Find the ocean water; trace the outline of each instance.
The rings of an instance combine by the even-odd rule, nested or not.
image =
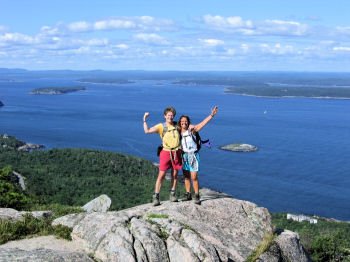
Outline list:
[[[210,114],[210,110],[214,105],[218,105],[219,111],[212,121],[200,132],[203,139],[209,138],[213,146],[210,150],[204,146],[201,152],[201,169],[199,173],[200,185],[231,194],[235,198],[251,201],[274,212],[281,211],[318,215],[350,221],[350,131],[350,100],[315,99],[307,98],[262,98],[224,94],[224,88],[216,86],[174,86],[165,81],[138,81],[133,84],[122,85],[77,83],[73,78],[36,78],[15,82],[0,82],[0,99],[6,105],[0,109],[0,133],[6,133],[25,141],[44,145],[48,148],[61,147],[93,148],[130,154],[157,162],[156,150],[161,138],[156,134],[144,135],[142,118],[145,111],[149,112],[148,125],[152,126],[163,121],[163,109],[168,105],[173,105],[177,111],[176,119],[182,114],[189,115],[193,124],[197,124]],[[56,86],[76,86],[79,85],[87,86],[88,90],[61,95],[29,95],[28,92],[39,87]],[[219,150],[219,146],[238,142],[246,143],[258,146],[259,152],[238,153]]]

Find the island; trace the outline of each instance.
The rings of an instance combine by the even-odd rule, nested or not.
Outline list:
[[[79,82],[85,83],[102,84],[132,84],[136,82],[132,81],[131,81],[123,79],[105,78],[85,78],[77,80]]]
[[[249,96],[266,97],[302,97],[315,98],[338,99],[350,99],[350,87],[325,87],[303,86],[282,85],[266,84],[263,85],[255,86],[234,86],[226,88],[225,93],[228,94],[245,95]]]
[[[338,79],[334,78],[330,79],[312,79],[314,78],[298,79],[289,78],[283,79],[267,78],[267,76],[263,77],[260,76],[255,79],[238,78],[236,79],[199,79],[183,80],[172,82],[173,85],[190,86],[194,87],[201,86],[223,87],[225,94],[243,95],[248,96],[277,98],[286,97],[300,97],[313,98],[336,99],[350,99],[350,87],[348,79]]]
[[[0,101],[0,107],[3,106],[5,105],[1,102],[3,101]]]
[[[231,144],[218,147],[223,150],[237,152],[251,152],[258,151],[258,147],[249,144],[241,143],[235,143]]]
[[[51,87],[37,88],[28,93],[31,94],[38,95],[57,95],[69,93],[84,90],[86,90],[86,87],[82,87],[76,86],[78,87]]]

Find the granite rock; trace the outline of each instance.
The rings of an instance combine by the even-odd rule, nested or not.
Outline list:
[[[105,212],[110,208],[111,204],[111,199],[106,195],[104,194],[92,200],[83,206],[84,211],[89,212]]]

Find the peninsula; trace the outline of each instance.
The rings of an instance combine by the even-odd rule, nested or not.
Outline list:
[[[37,88],[28,93],[31,94],[38,95],[57,95],[69,93],[84,90],[86,90],[86,87],[82,87],[76,86],[78,87],[51,87]]]

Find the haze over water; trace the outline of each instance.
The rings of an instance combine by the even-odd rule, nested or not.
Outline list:
[[[133,84],[96,84],[78,83],[72,78],[39,78],[20,82],[0,82],[0,99],[6,105],[0,109],[0,133],[6,133],[24,141],[42,144],[48,148],[59,147],[71,147],[92,148],[127,153],[157,162],[156,149],[160,141],[159,135],[145,135],[142,126],[142,118],[145,111],[151,112],[147,122],[151,126],[164,121],[162,117],[163,109],[168,105],[173,105],[177,111],[176,119],[183,114],[190,115],[193,124],[198,123],[210,114],[211,107],[218,105],[219,111],[212,121],[200,132],[203,139],[209,138],[213,146],[212,150],[204,147],[201,151],[201,169],[199,175],[200,185],[230,194],[236,198],[251,201],[274,212],[281,211],[320,215],[350,221],[350,163],[347,159],[350,155],[350,129],[349,100],[298,98],[262,98],[224,94],[224,88],[216,86],[175,86],[165,81],[137,81]],[[79,85],[87,86],[88,90],[62,95],[30,95],[27,93],[37,87],[60,86],[76,86]],[[221,151],[218,146],[242,141],[259,147],[259,152],[240,153]]]

